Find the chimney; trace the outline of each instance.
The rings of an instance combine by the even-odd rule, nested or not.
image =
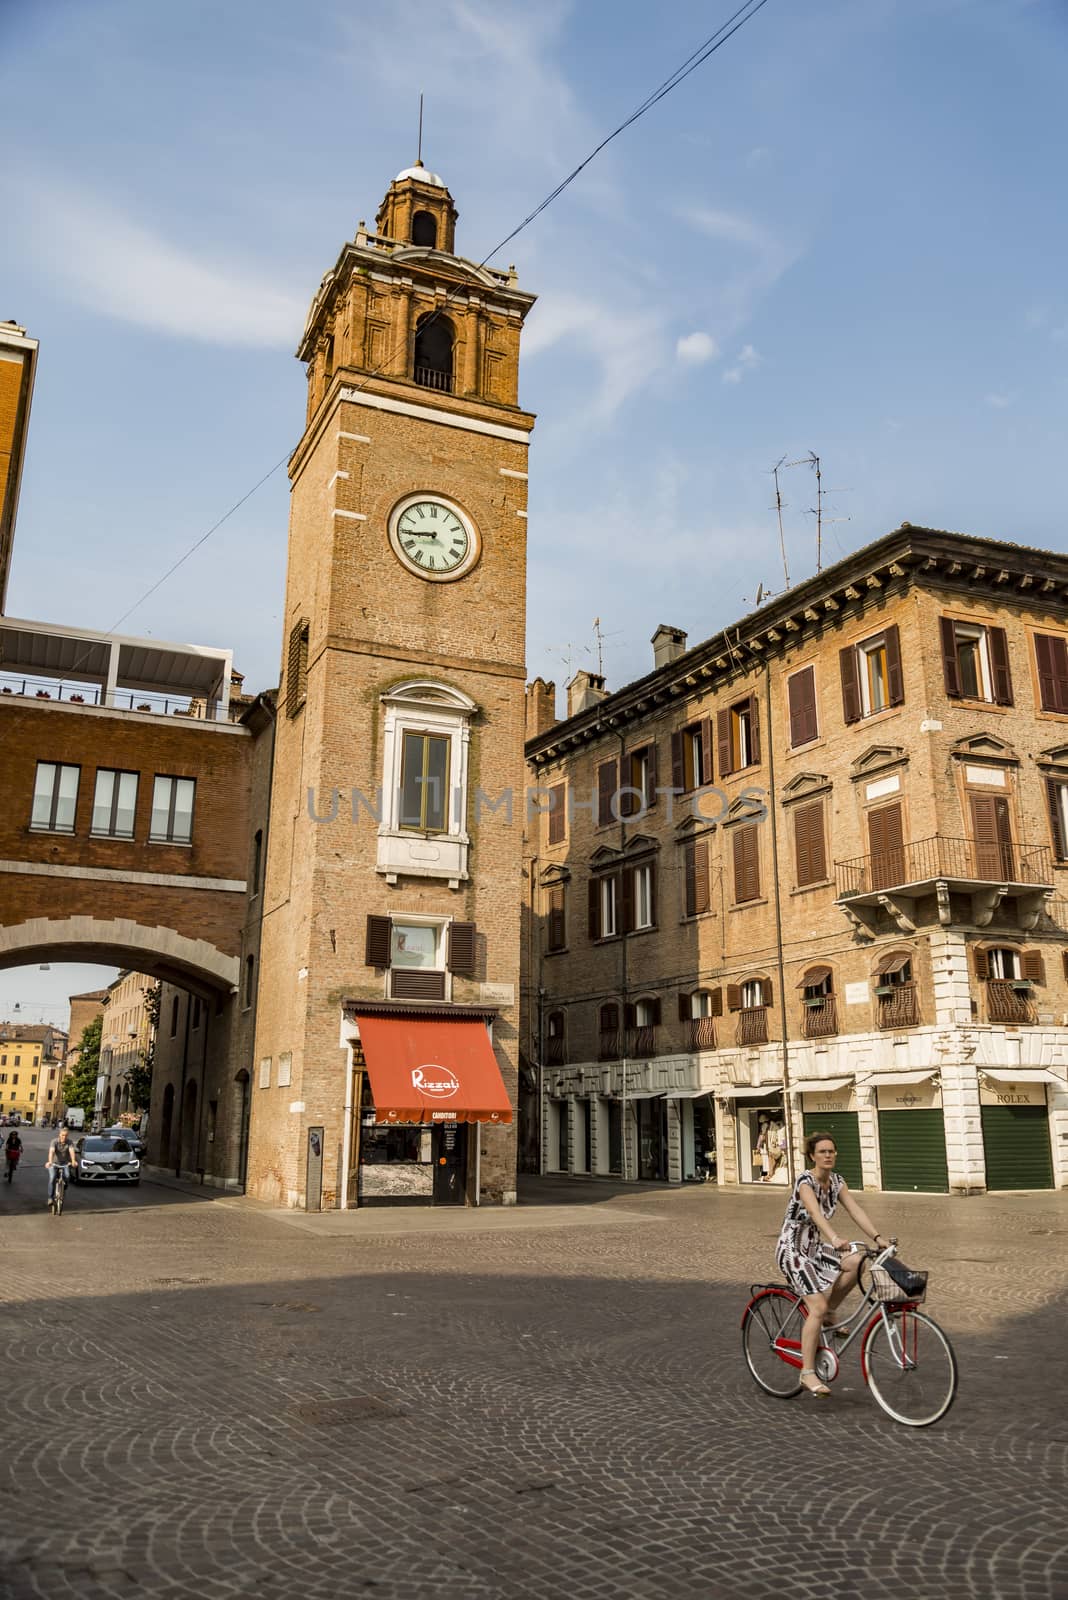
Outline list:
[[[525,738],[529,740],[537,737],[546,732],[556,724],[557,720],[555,704],[555,683],[538,677],[526,687],[526,717]]]
[[[588,672],[584,669],[577,672],[567,687],[568,705],[568,717],[572,717],[605,699],[607,694],[603,675]]]
[[[667,625],[660,625],[652,637],[654,653],[654,669],[658,669],[677,659],[686,651],[687,632]]]

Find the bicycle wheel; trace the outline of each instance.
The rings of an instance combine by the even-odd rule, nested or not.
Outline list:
[[[800,1369],[783,1360],[773,1347],[773,1342],[783,1331],[799,1303],[796,1297],[786,1289],[770,1288],[757,1295],[747,1307],[742,1324],[742,1342],[745,1361],[755,1381],[767,1393],[777,1398],[791,1398],[801,1392]],[[800,1322],[796,1318],[788,1336],[800,1338]]]
[[[65,1183],[61,1181],[56,1185],[55,1200],[55,1215],[58,1217],[62,1212],[64,1200]]]
[[[868,1386],[880,1406],[893,1419],[910,1427],[924,1427],[937,1421],[947,1413],[955,1397],[958,1380],[957,1360],[948,1338],[932,1319],[917,1310],[887,1307],[887,1322],[880,1318],[864,1342],[863,1363]]]

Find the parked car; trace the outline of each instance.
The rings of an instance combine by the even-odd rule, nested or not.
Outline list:
[[[89,1135],[77,1141],[77,1167],[75,1178],[76,1183],[109,1182],[140,1183],[141,1161],[126,1138]]]
[[[108,1138],[118,1138],[125,1139],[130,1145],[139,1159],[143,1159],[146,1144],[136,1130],[119,1125],[113,1125],[102,1129],[102,1136]]]
[[[0,1116],[0,1127],[5,1127],[9,1125],[9,1117],[7,1113],[2,1113]]]

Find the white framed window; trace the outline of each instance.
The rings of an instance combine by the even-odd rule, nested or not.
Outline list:
[[[635,1009],[635,1025],[640,1028],[656,1026],[658,1019],[658,1008],[655,1002],[647,999],[641,999],[636,1002]]]
[[[599,936],[603,938],[614,937],[617,932],[617,878],[612,874],[601,879],[599,886],[600,904],[600,923]]]
[[[890,703],[887,651],[885,637],[881,635],[864,642],[857,647],[862,712],[866,716],[886,708]]]
[[[98,768],[96,775],[91,828],[92,835],[128,839],[133,839],[138,783],[138,773]]]
[[[654,927],[655,919],[653,900],[653,870],[650,864],[636,866],[633,871],[634,926],[636,930]]]
[[[196,780],[191,778],[157,775],[154,779],[153,797],[149,837],[150,842],[181,844],[191,844]]]
[[[448,969],[448,946],[450,919],[414,914],[391,919],[390,934],[390,967],[388,973],[388,992],[390,998],[409,999],[450,999],[451,975]]]
[[[1012,981],[1019,981],[1021,977],[1021,966],[1019,952],[1011,948],[1000,947],[991,949],[987,952],[989,978]]]
[[[468,757],[471,718],[476,709],[475,702],[459,691],[437,682],[412,680],[397,687],[381,698],[385,709],[382,784],[378,838],[377,869],[393,884],[401,875],[445,879],[454,887],[468,877]],[[365,796],[366,803],[373,805],[376,797]]]
[[[698,990],[690,995],[690,1014],[692,1020],[713,1016],[713,1001],[711,993],[706,990]]]
[[[750,979],[741,984],[741,1003],[742,1009],[755,1009],[764,1006],[764,994],[763,981],[759,979]]]
[[[954,621],[953,630],[962,697],[990,701],[994,700],[987,628]]]
[[[32,830],[74,833],[75,815],[81,767],[40,761],[37,764],[30,826]]]

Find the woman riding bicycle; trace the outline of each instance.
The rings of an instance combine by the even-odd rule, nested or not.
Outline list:
[[[9,1183],[12,1181],[15,1169],[20,1159],[23,1149],[22,1141],[17,1130],[13,1130],[8,1136],[5,1146],[5,1154],[7,1166],[6,1178]]]
[[[801,1349],[803,1364],[801,1383],[810,1394],[821,1398],[830,1396],[830,1390],[817,1376],[815,1364],[821,1329],[856,1282],[862,1257],[854,1253],[842,1260],[842,1252],[849,1251],[849,1243],[842,1239],[831,1220],[839,1202],[859,1228],[871,1237],[878,1247],[881,1236],[853,1197],[844,1179],[834,1170],[838,1151],[830,1133],[810,1133],[805,1142],[805,1153],[810,1166],[795,1182],[777,1246],[777,1264],[792,1288],[803,1298],[807,1312],[802,1328]]]

